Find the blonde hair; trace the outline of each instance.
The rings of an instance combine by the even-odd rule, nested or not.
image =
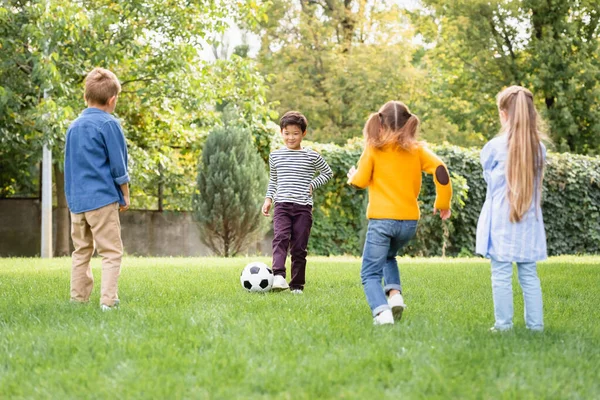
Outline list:
[[[417,144],[417,131],[419,124],[419,120],[417,116],[411,113],[407,106],[403,103],[399,101],[389,101],[376,113],[371,114],[366,123],[363,131],[367,144],[378,149],[390,144],[409,151],[415,148]]]
[[[85,90],[84,97],[87,102],[99,105],[106,105],[111,97],[116,96],[121,92],[121,86],[118,79],[114,73],[106,69],[100,68],[95,68],[85,77]]]
[[[529,90],[520,86],[511,86],[500,92],[497,96],[497,103],[499,110],[506,112],[507,120],[503,126],[503,132],[507,134],[508,146],[508,153],[506,171],[507,187],[508,185],[509,218],[512,223],[519,222],[531,207],[532,202],[540,203],[543,176],[544,172],[543,157],[540,141],[544,135],[538,131],[538,115],[533,102],[533,95]]]

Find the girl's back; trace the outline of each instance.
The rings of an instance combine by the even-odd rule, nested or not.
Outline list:
[[[518,279],[523,292],[525,320],[528,329],[538,331],[544,329],[542,295],[536,262],[546,258],[546,240],[540,203],[546,151],[540,140],[541,134],[537,128],[538,117],[531,92],[520,86],[510,86],[497,95],[497,103],[503,132],[484,146],[480,157],[487,188],[486,197],[478,223],[477,232],[476,252],[491,259],[491,277],[495,323],[491,331],[504,331],[512,329],[514,312],[512,284],[513,262],[517,263]]]
[[[438,195],[436,202],[436,208],[443,209],[449,208],[449,203],[452,193],[447,170],[442,162],[437,156],[422,145],[417,143],[412,150],[406,150],[394,145],[388,145],[378,149],[372,146],[367,147],[360,160],[358,171],[352,182],[357,187],[369,187],[369,203],[367,211],[368,218],[375,219],[419,220],[420,212],[417,199],[420,192],[422,181],[422,171],[434,175],[434,181],[437,187]]]
[[[541,207],[541,186],[543,178],[543,168],[546,156],[546,148],[540,141],[536,125],[537,115],[533,106],[531,93],[520,87],[512,87],[498,95],[504,102],[498,102],[503,120],[503,133],[486,144],[482,150],[480,157],[485,181],[487,185],[486,198],[478,223],[477,232],[476,253],[499,261],[532,262],[546,259],[546,240]],[[522,107],[527,111],[519,111]]]

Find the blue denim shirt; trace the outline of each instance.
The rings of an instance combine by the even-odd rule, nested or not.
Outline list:
[[[129,176],[127,170],[128,156],[125,138],[118,120],[108,113],[96,108],[87,108],[81,114],[70,126],[66,135],[66,141],[64,171],[66,197],[70,211],[74,213],[80,213],[97,209],[112,203],[118,202],[123,205],[125,204],[120,185],[129,182]]]

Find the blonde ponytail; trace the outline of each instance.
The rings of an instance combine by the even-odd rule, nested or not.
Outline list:
[[[508,191],[508,199],[510,208],[509,215],[509,220],[514,223],[519,222],[528,211],[535,200],[538,205],[541,197],[541,185],[543,177],[543,157],[540,142],[540,134],[537,129],[537,113],[533,104],[533,96],[529,90],[518,86],[513,86],[506,89],[498,95],[498,108],[507,113],[508,120],[504,128],[508,142],[508,152],[506,172]]]

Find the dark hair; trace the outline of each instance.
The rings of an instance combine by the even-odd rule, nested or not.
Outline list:
[[[299,112],[295,111],[289,111],[284,114],[280,120],[280,127],[283,131],[283,129],[290,125],[295,125],[300,127],[301,131],[305,133],[308,123],[308,122],[305,116]]]
[[[417,116],[411,113],[406,105],[398,101],[390,101],[380,108],[379,112],[371,114],[365,126],[363,131],[367,144],[379,149],[389,144],[393,144],[405,150],[410,150],[414,148],[417,143],[416,139],[419,120]]]

